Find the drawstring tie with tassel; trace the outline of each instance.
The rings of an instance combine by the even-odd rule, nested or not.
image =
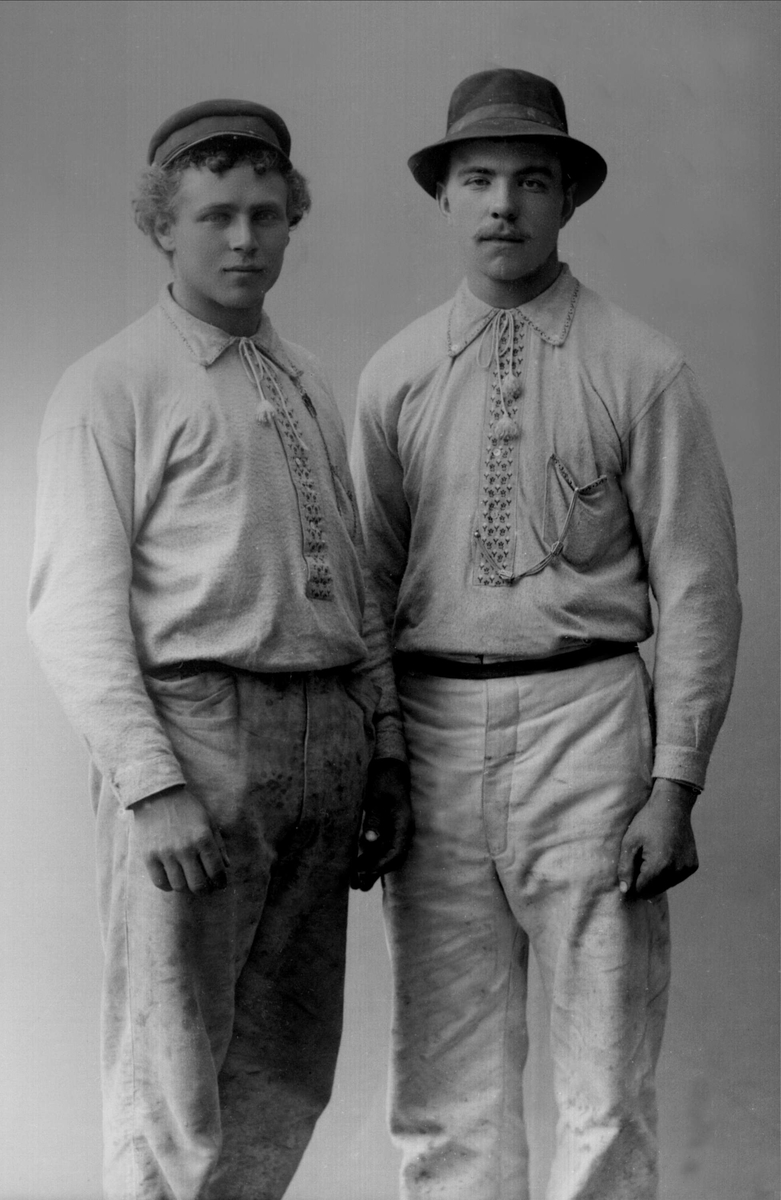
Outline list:
[[[292,434],[303,450],[307,452],[307,447],[290,413],[283,393],[277,380],[274,364],[264,356],[254,341],[249,338],[240,338],[238,343],[239,355],[248,378],[254,384],[260,399],[256,409],[256,418],[261,425],[270,426],[275,422],[279,407],[287,418],[287,422]],[[264,382],[270,394],[276,398],[277,406],[272,402],[264,389]]]
[[[495,427],[495,435],[499,440],[507,442],[518,438],[520,434],[518,422],[510,414],[508,404],[518,400],[522,391],[521,379],[513,373],[513,362],[515,355],[516,330],[519,328],[513,310],[499,309],[487,324],[483,332],[478,350],[477,361],[479,366],[488,371],[495,362],[502,414]],[[505,339],[509,341],[510,359],[510,373],[503,381],[500,358],[500,346]],[[488,356],[486,359],[485,350],[488,346]]]

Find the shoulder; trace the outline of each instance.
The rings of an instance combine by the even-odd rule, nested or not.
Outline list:
[[[372,395],[389,397],[402,392],[434,370],[447,357],[447,321],[453,303],[452,299],[411,323],[378,350],[364,369],[359,386],[359,395],[366,397]]]
[[[159,389],[162,380],[169,371],[175,334],[157,305],[142,317],[78,360],[66,369],[57,386],[47,409],[44,425],[44,434],[62,426],[78,424],[108,424],[121,419],[121,413],[130,398],[146,391]]]
[[[581,285],[577,306],[565,345],[567,355],[587,393],[594,397],[605,409],[610,422],[623,441],[642,419],[657,407],[657,403],[666,393],[682,391],[680,385],[689,375],[684,356],[676,344],[645,322]]]
[[[624,387],[645,395],[662,390],[683,368],[685,361],[683,354],[674,342],[641,319],[627,312],[581,284],[578,302],[570,333],[574,349],[585,360],[601,365],[606,374]]]

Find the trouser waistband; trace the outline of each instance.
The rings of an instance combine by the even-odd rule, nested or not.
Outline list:
[[[565,651],[556,655],[534,659],[515,659],[493,662],[467,661],[424,653],[395,653],[394,664],[397,674],[413,673],[447,678],[481,680],[564,670],[630,653],[637,653],[637,644],[602,640],[596,640],[573,651]]]
[[[186,660],[176,663],[147,669],[144,673],[152,678],[160,680],[170,680],[183,679],[207,672],[225,672],[237,675],[268,679],[326,677],[341,675],[348,675],[356,668],[353,664],[307,671],[275,671],[261,672],[239,667],[216,660]]]

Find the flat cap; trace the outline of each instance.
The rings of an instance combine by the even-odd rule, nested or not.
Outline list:
[[[213,138],[225,136],[241,137],[261,143],[277,151],[285,164],[290,165],[289,154],[291,146],[290,134],[282,118],[271,109],[250,101],[217,99],[199,103],[178,111],[161,124],[151,139],[148,151],[148,163],[164,166],[195,145]]]

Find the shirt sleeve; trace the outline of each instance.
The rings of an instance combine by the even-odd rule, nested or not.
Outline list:
[[[135,648],[130,612],[131,544],[133,533],[134,451],[86,421],[61,424],[47,422],[40,446],[35,546],[30,591],[29,632],[43,669],[77,732],[84,738],[94,763],[113,788],[119,802],[126,807],[162,789],[184,783],[182,772],[145,688]]]
[[[379,696],[374,717],[376,736],[374,757],[407,760],[406,744],[404,738],[401,713],[397,695],[388,632],[382,619],[368,569],[365,573],[366,602],[364,612],[363,637],[367,647],[368,655],[364,670],[378,688]]]
[[[371,680],[379,693],[374,716],[376,738],[374,758],[394,758],[407,762],[407,755],[401,711],[398,699],[392,660],[392,647],[390,631],[383,618],[369,562],[359,516],[355,524],[354,541],[362,570],[365,595],[362,635],[367,649],[367,658],[362,670]]]
[[[411,518],[403,487],[403,469],[398,455],[395,424],[387,417],[379,398],[364,374],[359,384],[357,410],[352,443],[351,465],[367,549],[367,556],[383,622],[392,637],[399,592],[407,565],[411,527]]]
[[[684,366],[641,415],[630,433],[627,468],[622,482],[645,554],[651,590],[659,606],[653,678],[656,725],[655,776],[676,779],[703,788],[708,761],[726,712],[734,676],[741,617],[735,536],[730,493],[709,417],[689,367]]]

